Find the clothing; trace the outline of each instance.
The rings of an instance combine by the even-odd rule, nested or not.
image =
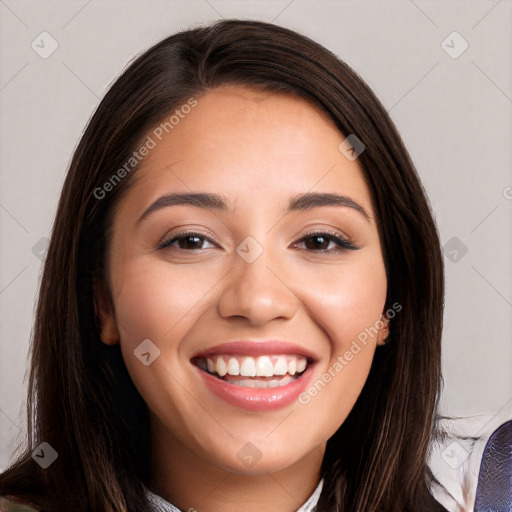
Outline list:
[[[152,507],[152,512],[181,512],[179,509],[156,494],[147,489],[146,492]],[[38,510],[28,505],[24,506],[20,503],[4,497],[0,497],[0,512],[35,512]],[[323,478],[319,483],[315,490],[305,503],[296,512],[315,512],[316,508],[323,486]],[[198,512],[192,506],[184,512]]]
[[[148,490],[147,491],[148,498],[153,507],[152,512],[181,512],[179,509],[158,495]],[[315,512],[316,508],[323,486],[323,478],[314,491],[308,499],[296,512]],[[191,506],[188,510],[182,512],[198,512]]]
[[[474,512],[475,500],[480,466],[486,444],[493,432],[501,425],[512,418],[512,400],[495,415],[483,415],[459,418],[445,418],[440,421],[439,429],[447,434],[432,442],[428,464],[439,485],[434,484],[431,490],[434,497],[450,512]],[[152,507],[151,512],[183,512],[146,488],[147,495]],[[314,512],[320,496],[324,483],[322,479],[313,493],[296,512]],[[16,511],[31,512],[38,510],[29,506],[22,509],[20,503],[5,497],[0,497],[0,512]],[[184,512],[196,512],[192,506]]]
[[[443,505],[449,512],[474,512],[475,508],[475,502],[479,475],[484,449],[491,435],[500,425],[512,419],[512,400],[496,414],[472,416],[459,418],[442,418],[439,427],[447,434],[440,439],[433,442],[428,464],[433,474],[441,485],[433,485],[432,492],[437,501]]]

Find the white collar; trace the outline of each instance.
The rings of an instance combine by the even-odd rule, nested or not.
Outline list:
[[[149,500],[152,506],[152,512],[180,512],[182,511],[158,495],[147,489],[146,491]],[[315,490],[309,498],[296,512],[314,512],[320,496],[323,485],[323,479],[321,479]],[[195,511],[192,507],[189,511]]]

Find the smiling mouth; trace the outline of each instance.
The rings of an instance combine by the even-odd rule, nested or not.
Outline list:
[[[298,379],[306,370],[310,363],[306,357],[298,355],[262,355],[257,357],[234,355],[221,354],[204,357],[196,357],[191,362],[208,374],[233,385],[250,388],[276,388],[285,386]]]

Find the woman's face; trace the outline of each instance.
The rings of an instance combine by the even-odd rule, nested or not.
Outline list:
[[[262,92],[238,86],[224,86],[205,93],[171,128],[149,132],[154,144],[143,159],[134,184],[121,201],[113,227],[109,268],[113,313],[103,308],[103,342],[121,344],[123,359],[134,382],[149,408],[155,439],[210,464],[238,473],[259,474],[284,469],[316,453],[321,458],[327,442],[349,414],[366,380],[377,343],[374,326],[383,312],[387,288],[385,268],[370,195],[357,160],[349,160],[338,148],[344,138],[326,116],[306,101],[287,94]],[[189,196],[176,199],[175,193]]]

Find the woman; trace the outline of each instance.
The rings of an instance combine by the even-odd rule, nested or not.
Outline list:
[[[432,476],[425,462],[434,430],[441,381],[440,352],[444,288],[443,265],[438,235],[424,190],[393,123],[370,89],[349,67],[320,45],[290,30],[262,22],[229,20],[172,35],[138,57],[111,87],[92,118],[76,150],[62,192],[45,264],[35,324],[28,404],[29,436],[25,453],[0,477],[0,494],[24,500],[45,511],[73,511],[240,510],[395,511],[444,511],[431,495]]]

